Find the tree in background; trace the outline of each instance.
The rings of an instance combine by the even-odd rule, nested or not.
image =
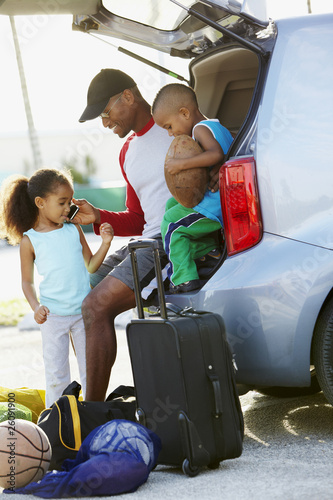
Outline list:
[[[89,184],[91,176],[95,174],[97,170],[96,161],[89,155],[85,155],[82,159],[81,165],[84,165],[79,167],[78,157],[73,157],[68,160],[62,162],[64,167],[69,170],[70,170],[73,178],[74,183],[79,184]]]
[[[16,29],[14,16],[9,16],[12,32],[16,56],[19,74],[20,78],[21,86],[27,121],[30,141],[31,146],[33,155],[34,170],[42,167],[42,161],[38,137],[34,124],[30,104],[27,85],[25,75],[19,42]]]

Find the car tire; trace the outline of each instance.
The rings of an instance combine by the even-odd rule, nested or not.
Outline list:
[[[326,304],[317,321],[314,333],[312,348],[312,356],[319,384],[325,396],[330,404],[333,405],[333,299]]]
[[[315,370],[311,370],[311,385],[307,387],[266,387],[256,388],[255,390],[261,394],[279,398],[297,397],[304,396],[312,395],[317,393],[321,391],[322,389],[319,383],[316,375]]]

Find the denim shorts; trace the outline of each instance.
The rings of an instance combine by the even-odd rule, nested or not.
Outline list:
[[[129,250],[127,244],[106,258],[96,273],[90,275],[90,283],[93,288],[107,276],[111,276],[117,278],[129,287],[130,289],[134,290],[131,261]],[[151,248],[136,249],[136,252],[140,284],[142,289],[148,286],[155,276],[154,257]],[[168,260],[163,248],[163,244],[161,234],[152,238],[158,241],[161,264],[162,269],[164,269],[168,262]]]

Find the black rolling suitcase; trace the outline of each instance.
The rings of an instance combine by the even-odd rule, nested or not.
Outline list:
[[[225,335],[224,323],[220,315],[211,313],[199,312],[189,309],[167,315],[159,257],[158,246],[154,240],[137,240],[129,243],[131,255],[138,313],[138,319],[133,319],[127,326],[127,336],[137,400],[139,421],[161,437],[162,447],[158,460],[159,464],[182,466],[184,473],[190,476],[195,476],[203,465],[215,469],[222,460],[235,458],[241,455],[244,431],[243,417],[236,386],[232,356]],[[141,293],[137,271],[136,249],[151,246],[154,253],[160,310],[160,315],[155,315],[145,318],[142,304]]]

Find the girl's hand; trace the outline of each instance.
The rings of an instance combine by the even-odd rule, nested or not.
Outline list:
[[[180,159],[178,159],[168,158],[165,163],[165,167],[168,171],[169,173],[173,175],[178,173],[183,170],[183,161]]]
[[[34,317],[35,321],[39,324],[43,324],[47,319],[47,315],[49,314],[49,310],[47,307],[40,304],[39,304],[34,311]]]
[[[99,229],[100,231],[100,235],[104,243],[110,244],[114,236],[114,231],[112,226],[108,223],[104,223],[102,224],[101,224]]]

